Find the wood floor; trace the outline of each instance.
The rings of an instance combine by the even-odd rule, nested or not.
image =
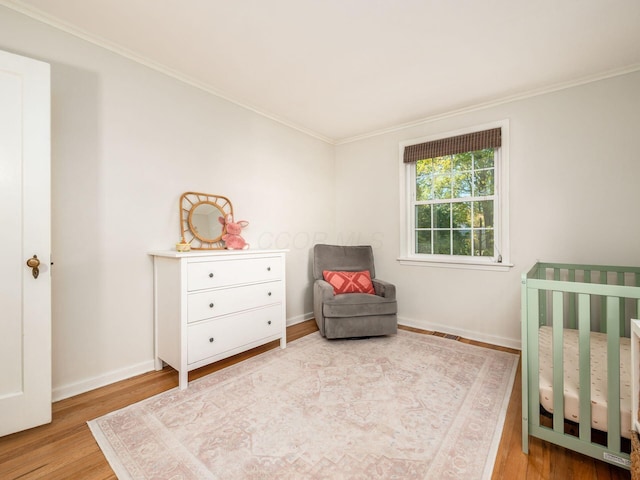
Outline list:
[[[76,396],[53,404],[53,423],[0,438],[0,480],[41,479],[53,480],[72,479],[95,480],[116,478],[95,441],[87,425],[87,421],[177,386],[178,382],[177,373],[169,367],[157,372],[151,372]],[[515,381],[492,479],[563,480],[589,480],[630,479],[630,473],[625,470],[558,447],[534,438],[530,439],[530,455],[521,453],[521,383],[519,370]],[[277,346],[278,341],[208,366],[190,373],[190,381]],[[287,328],[287,338],[289,342],[317,330],[315,322],[311,320]],[[516,351],[461,339],[459,341],[517,353]]]

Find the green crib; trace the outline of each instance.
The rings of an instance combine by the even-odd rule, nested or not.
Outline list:
[[[637,412],[632,414],[632,377],[631,344],[632,318],[638,318],[640,308],[640,268],[607,266],[546,263],[539,262],[527,273],[522,275],[521,303],[522,309],[522,451],[528,453],[530,435],[607,462],[629,468],[630,436]]]

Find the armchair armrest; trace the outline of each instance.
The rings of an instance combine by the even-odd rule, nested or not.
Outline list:
[[[315,280],[314,285],[314,293],[324,301],[333,297],[334,295],[334,290],[333,286],[326,281],[321,279]]]
[[[392,300],[396,300],[396,289],[395,285],[385,281],[375,278],[372,281],[376,294],[376,295]]]
[[[324,280],[319,279],[314,281],[313,290],[314,288],[313,297],[313,306],[315,319],[321,334],[324,336],[324,326],[323,303],[327,300],[331,299],[334,295],[334,287]]]

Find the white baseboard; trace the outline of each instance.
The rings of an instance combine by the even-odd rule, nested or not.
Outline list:
[[[59,401],[77,395],[123,380],[154,370],[154,360],[149,360],[129,367],[105,373],[105,374],[90,378],[74,383],[52,388],[52,401]]]
[[[314,316],[313,312],[307,312],[307,313],[293,317],[288,318],[285,325],[290,326],[295,325],[314,318]]]
[[[480,332],[457,328],[447,325],[430,322],[426,320],[418,320],[398,317],[398,324],[405,326],[455,335],[468,339],[486,343],[493,345],[501,346],[519,350],[521,350],[521,340],[486,334]]]

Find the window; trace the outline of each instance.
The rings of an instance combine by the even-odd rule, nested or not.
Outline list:
[[[497,126],[447,134],[423,141],[408,142],[400,146],[403,163],[403,187],[404,221],[402,226],[403,246],[400,262],[434,262],[456,266],[473,265],[503,269],[508,268],[507,164],[506,131],[508,126],[507,122],[501,122]]]

